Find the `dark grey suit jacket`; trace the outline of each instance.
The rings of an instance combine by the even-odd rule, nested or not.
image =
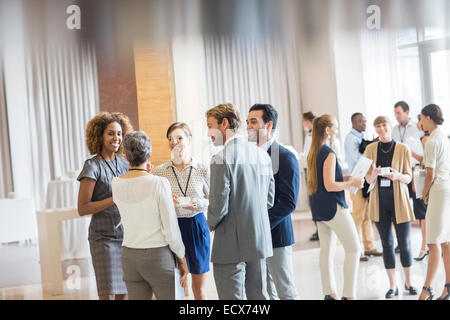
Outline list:
[[[228,142],[222,151],[213,156],[211,163],[211,177],[208,214],[208,225],[211,231],[215,231],[211,259],[212,263],[229,264],[262,259],[273,255],[271,232],[268,211],[273,205],[275,191],[271,160],[267,152],[250,143],[243,136],[237,136]]]

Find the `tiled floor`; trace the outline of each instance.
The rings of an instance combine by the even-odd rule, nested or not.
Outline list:
[[[58,296],[52,296],[44,295],[41,288],[37,246],[28,246],[22,247],[15,245],[0,248],[0,299],[47,299],[51,300],[88,299],[97,299],[95,280],[91,264],[89,259],[68,261],[64,262],[63,269],[72,264],[80,265],[81,273],[81,278],[79,282],[70,280],[66,281],[66,290],[64,295]],[[296,240],[293,253],[295,276],[295,282],[301,299],[307,300],[322,299],[321,284],[319,268],[319,242],[310,242],[309,238],[315,229],[308,213],[296,213],[293,218]],[[358,281],[358,299],[384,299],[384,295],[388,288],[388,281],[383,264],[382,257],[372,258],[367,262],[360,262]],[[427,260],[420,262],[414,262],[412,268],[412,282],[417,288],[421,288],[426,272]],[[336,251],[335,266],[337,285],[340,293],[342,291],[344,252],[342,247],[338,246]],[[420,230],[417,226],[412,228],[411,239],[414,257],[418,255],[420,247]],[[207,291],[209,299],[218,299],[211,270],[208,274]],[[441,293],[444,281],[444,270],[441,264],[434,286],[437,296]],[[404,283],[398,254],[397,256],[397,280],[399,288],[402,288]],[[405,295],[401,289],[399,296],[393,299],[416,300],[417,296]],[[374,232],[377,248],[381,248],[378,235],[374,228]],[[194,299],[190,290],[186,299]]]

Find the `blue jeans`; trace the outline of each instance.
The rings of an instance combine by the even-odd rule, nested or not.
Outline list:
[[[383,258],[385,269],[395,269],[395,261],[394,242],[392,232],[392,223],[394,223],[395,230],[396,232],[398,245],[400,250],[400,258],[402,266],[406,268],[412,266],[412,259],[410,241],[411,222],[407,222],[398,224],[396,223],[393,192],[392,189],[386,188],[379,188],[379,220],[376,224],[381,239],[383,250]]]

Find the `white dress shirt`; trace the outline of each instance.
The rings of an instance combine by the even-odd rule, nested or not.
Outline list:
[[[226,141],[224,144],[224,147],[227,145],[233,140],[239,137],[242,137],[242,135],[237,133],[235,134],[227,140]]]
[[[113,178],[112,183],[112,188],[113,200],[119,210],[124,231],[123,246],[128,248],[139,249],[154,248],[163,247],[169,245],[170,249],[180,258],[185,257],[185,249],[180,232],[173,202],[171,188],[167,179],[149,174],[148,175],[132,178]]]
[[[420,140],[423,134],[417,127],[416,123],[411,120],[410,119],[406,126],[404,127],[398,124],[393,128],[392,133],[392,139],[397,142],[405,143],[411,151],[419,155],[423,155],[423,148]],[[420,163],[412,156],[411,163],[413,167]]]
[[[271,146],[275,140],[275,137],[273,137],[260,146],[263,150],[268,151],[268,150]]]
[[[347,135],[344,142],[344,146],[345,156],[349,171],[351,173],[362,155],[359,151],[359,147],[364,137],[364,133],[360,132],[353,128]]]

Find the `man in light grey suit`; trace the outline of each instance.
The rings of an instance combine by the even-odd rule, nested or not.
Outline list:
[[[210,230],[215,232],[211,260],[213,264],[214,277],[219,298],[229,300],[238,299],[263,300],[268,299],[266,279],[266,265],[265,258],[272,256],[273,252],[268,209],[273,206],[275,191],[271,160],[267,152],[249,143],[246,138],[237,133],[241,121],[237,110],[232,104],[222,104],[207,111],[207,116],[208,135],[216,146],[224,145],[223,150],[212,157],[211,164],[211,176],[207,224]]]

